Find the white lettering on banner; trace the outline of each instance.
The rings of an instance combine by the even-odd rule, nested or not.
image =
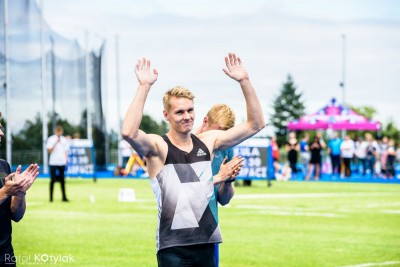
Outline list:
[[[238,155],[240,155],[244,157],[249,157],[253,156],[258,157],[260,156],[260,152],[258,148],[256,147],[235,147],[234,149],[234,153]]]
[[[73,139],[69,151],[69,155],[67,170],[67,175],[93,175],[95,169],[94,160],[93,143],[91,140],[81,139]]]
[[[258,157],[260,156],[260,152],[258,147],[235,147],[234,150],[234,154],[236,154],[240,155],[244,157]]]
[[[252,150],[251,155],[254,156],[259,157],[260,155],[259,149],[256,147],[255,146]]]
[[[94,172],[94,168],[93,164],[89,164],[91,165],[81,165],[83,166],[77,165],[73,165],[68,167],[68,173],[77,174],[75,173],[86,174],[92,174]]]
[[[238,177],[251,177],[262,178],[266,178],[267,174],[267,169],[268,168],[264,167],[248,168],[244,167],[246,168],[242,168],[240,173],[239,173]]]
[[[85,148],[71,147],[70,149],[70,153],[76,155],[86,155],[86,151]]]
[[[248,157],[246,166],[253,167],[260,167],[262,164],[262,162],[260,158],[249,158]]]
[[[89,162],[89,158],[86,156],[81,156],[83,157],[78,157],[78,160],[79,164],[88,164]]]
[[[237,177],[246,179],[247,178],[267,178],[267,147],[249,146],[238,146],[234,148],[234,154],[239,155],[244,159],[244,163],[243,161],[244,166],[242,167],[241,171]]]

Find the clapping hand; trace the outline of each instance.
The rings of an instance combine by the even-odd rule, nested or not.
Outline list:
[[[36,164],[31,164],[25,171],[21,173],[21,165],[18,166],[15,172],[14,178],[14,182],[21,185],[22,187],[22,192],[20,193],[26,193],[26,192],[31,186],[36,179],[39,173],[39,166]]]
[[[238,174],[240,173],[242,165],[243,166],[244,166],[243,162],[244,160],[242,157],[238,156],[234,156],[231,161],[227,162],[227,157],[225,157],[220,167],[218,174],[214,176],[214,184],[222,182],[226,182],[233,181]]]
[[[5,179],[4,187],[5,193],[8,196],[16,196],[25,193],[24,188],[29,182],[28,180],[24,179],[20,179],[19,181],[15,181],[14,179],[15,177],[15,173],[10,173]]]

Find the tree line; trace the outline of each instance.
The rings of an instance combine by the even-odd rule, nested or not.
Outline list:
[[[303,116],[306,108],[303,97],[303,93],[299,91],[291,75],[289,74],[279,90],[277,95],[273,98],[272,104],[273,112],[270,116],[270,123],[273,125],[275,134],[279,145],[285,144],[288,132],[287,127],[288,122]],[[17,133],[12,135],[12,142],[13,150],[42,150],[42,122],[40,113],[37,113],[33,120],[26,120],[22,129]],[[87,138],[86,125],[86,111],[84,111],[80,124],[74,125],[60,117],[57,113],[53,116],[49,116],[48,124],[47,126],[49,135],[52,135],[54,125],[61,125],[64,129],[64,135],[71,135],[77,134],[82,138]],[[148,133],[152,133],[162,135],[168,131],[168,125],[164,120],[158,122],[148,115],[144,114],[141,122],[140,129]],[[93,127],[92,135],[96,152],[96,156],[100,161],[97,163],[103,164],[104,153],[105,135],[104,130],[97,127]],[[400,132],[393,120],[390,120],[383,128],[381,133],[373,133],[376,134],[400,140]],[[368,106],[364,106],[360,107],[350,106],[356,112],[372,120],[377,112],[375,108]],[[110,149],[117,149],[120,138],[117,132],[112,130],[109,134],[109,142]],[[362,136],[365,132],[349,132],[353,137],[357,136]],[[4,128],[7,129],[7,123],[2,116],[0,121]],[[5,149],[0,150],[1,156],[5,155]],[[6,144],[6,136],[4,136],[2,144]]]
[[[11,135],[12,141],[12,147],[13,151],[32,150],[42,150],[42,121],[40,113],[37,113],[32,120],[26,120],[21,130],[17,133]],[[96,155],[96,164],[99,166],[105,166],[106,164],[105,154],[106,134],[109,134],[109,149],[118,149],[118,145],[120,138],[117,132],[113,130],[109,133],[105,133],[104,130],[96,126],[93,126],[92,131],[92,137]],[[83,112],[80,124],[75,125],[66,120],[61,118],[57,113],[53,116],[48,115],[49,119],[48,118],[47,128],[49,136],[53,134],[53,129],[55,125],[61,125],[64,130],[64,136],[78,136],[82,139],[87,139],[86,120],[86,112]],[[168,125],[165,121],[157,122],[150,115],[144,114],[141,122],[140,129],[148,133],[165,134],[168,130]],[[5,146],[7,137],[4,135],[2,138],[3,147],[0,151],[0,158],[5,158],[6,152]],[[7,123],[3,117],[1,117],[0,122],[5,130],[7,128]]]

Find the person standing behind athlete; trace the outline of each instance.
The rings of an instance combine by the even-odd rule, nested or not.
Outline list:
[[[210,130],[227,130],[233,127],[235,123],[235,115],[233,110],[228,106],[224,104],[216,104],[210,109],[206,115],[203,120],[202,126],[195,131],[196,135]],[[216,200],[223,206],[229,203],[234,194],[235,190],[232,183],[236,180],[233,178],[214,186],[214,192],[217,196]],[[214,157],[212,161],[212,174],[214,175],[218,174],[221,165],[225,162],[231,161],[234,156],[233,148],[229,148],[227,149],[218,151],[214,153]],[[215,247],[214,257],[215,256],[216,267],[220,266],[219,265],[219,244],[216,242]]]
[[[62,196],[62,201],[67,202],[69,201],[66,196],[65,183],[65,168],[67,163],[69,146],[67,139],[63,135],[63,127],[59,125],[54,128],[54,135],[50,136],[47,141],[46,146],[47,150],[50,155],[49,159],[50,173],[50,202],[53,202],[53,198],[54,182],[60,182],[61,186]]]

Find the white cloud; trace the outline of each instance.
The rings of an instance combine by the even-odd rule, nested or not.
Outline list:
[[[160,72],[160,76],[149,96],[145,111],[157,119],[162,120],[161,96],[166,90],[178,84],[191,88],[196,95],[197,124],[213,102],[225,102],[235,109],[239,120],[245,117],[245,108],[239,87],[221,72],[224,65],[223,57],[230,51],[239,53],[249,70],[251,78],[263,105],[265,114],[269,114],[272,100],[288,73],[292,74],[296,83],[303,92],[308,112],[312,112],[327,103],[332,96],[341,99],[341,90],[338,84],[342,78],[342,34],[346,34],[346,100],[354,106],[368,105],[376,107],[381,121],[393,116],[400,127],[400,119],[395,117],[400,110],[397,105],[400,94],[399,86],[400,82],[400,6],[397,1],[347,1],[341,0],[326,2],[308,0],[296,1],[210,1],[116,1],[98,0],[45,1],[45,16],[51,26],[60,32],[75,32],[82,38],[84,28],[109,40],[108,58],[109,76],[109,125],[116,127],[115,109],[115,63],[113,41],[114,35],[118,33],[120,40],[121,89],[121,109],[123,115],[137,87],[133,67],[137,59],[144,56],[149,57]]]

